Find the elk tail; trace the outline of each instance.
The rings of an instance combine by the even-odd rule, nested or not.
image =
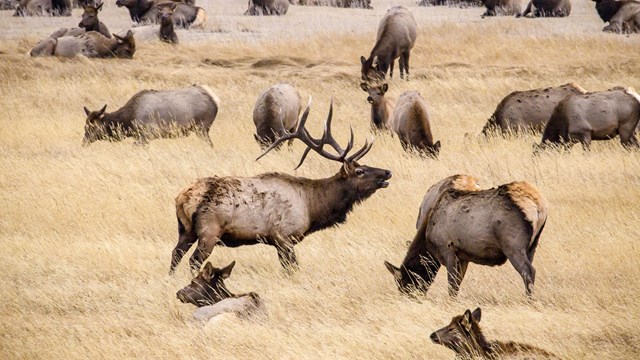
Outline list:
[[[190,27],[195,28],[204,28],[204,26],[208,20],[208,16],[206,12],[203,8],[198,8],[194,22],[190,25]]]
[[[626,93],[631,96],[635,98],[635,99],[640,105],[640,95],[631,87],[625,89],[625,93]]]
[[[539,239],[544,228],[546,223],[546,218],[538,230],[535,236],[531,242],[527,250],[527,254],[530,261],[534,260],[533,259],[533,256],[539,242]]]

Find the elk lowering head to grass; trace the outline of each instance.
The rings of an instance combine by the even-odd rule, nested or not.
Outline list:
[[[494,360],[510,358],[513,356],[520,358],[524,355],[528,360],[531,356],[545,358],[555,357],[551,353],[531,345],[527,344],[510,341],[506,342],[500,341],[488,341],[485,337],[479,325],[481,318],[481,308],[476,308],[473,312],[466,310],[463,315],[454,316],[450,324],[434,332],[430,335],[430,339],[436,344],[442,345],[452,350],[456,353],[456,358],[473,359],[477,358]]]
[[[105,113],[107,105],[97,111],[91,111],[85,107],[84,110],[87,116],[83,143],[87,145],[98,140],[120,140],[127,137],[135,137],[138,143],[145,143],[149,138],[170,137],[187,134],[194,132],[211,146],[212,144],[209,134],[209,130],[217,115],[220,103],[219,99],[207,85],[194,85],[186,88],[163,90],[143,90],[137,93],[121,108],[111,113]]]
[[[255,104],[253,112],[253,121],[256,128],[256,133],[254,136],[257,142],[266,147],[288,132],[292,132],[296,127],[298,123],[298,118],[302,108],[301,98],[297,90],[289,84],[285,83],[277,83],[266,90],[259,96]]]
[[[192,304],[200,308],[194,313],[194,317],[198,320],[205,321],[224,313],[232,313],[237,315],[242,318],[250,317],[258,312],[264,312],[264,305],[259,295],[253,292],[245,294],[234,294],[224,285],[224,280],[229,278],[232,270],[235,265],[234,261],[222,269],[213,267],[208,261],[201,271],[192,279],[191,283],[176,293],[177,298],[182,302]]]
[[[103,3],[101,2],[96,4],[88,4],[83,7],[84,11],[82,15],[82,19],[78,26],[86,31],[96,31],[108,38],[112,38],[111,34],[105,24],[98,19],[98,14],[102,9]]]
[[[418,230],[408,250],[402,265],[398,268],[385,261],[385,265],[394,277],[400,291],[407,293],[415,290],[426,292],[443,264],[447,268],[450,296],[456,296],[470,262],[492,266],[504,264],[508,259],[521,276],[525,284],[527,295],[532,294],[535,277],[535,270],[531,264],[547,217],[547,207],[546,202],[538,190],[527,182],[514,182],[490,189],[480,191],[474,178],[467,175],[456,175],[444,179],[432,186],[424,197],[418,217]]]
[[[265,149],[258,159],[286,140],[297,139],[308,145],[297,167],[301,166],[311,149],[326,159],[341,163],[341,168],[334,176],[323,179],[309,179],[281,173],[267,173],[252,177],[212,177],[200,179],[181,191],[176,198],[176,211],[179,235],[178,243],[173,251],[170,269],[171,274],[190,247],[198,240],[198,245],[190,260],[192,269],[198,269],[211,253],[215,245],[234,247],[262,243],[275,247],[282,266],[288,269],[295,269],[298,263],[293,247],[308,235],[317,231],[343,223],[355,204],[362,202],[381,188],[386,188],[391,177],[391,171],[361,165],[357,162],[371,150],[372,143],[367,141],[361,149],[350,155],[354,142],[353,131],[347,146],[343,149],[333,137],[331,131],[333,104],[332,100],[322,137],[318,139],[312,137],[305,127],[311,104],[310,100],[295,132],[285,134]],[[336,154],[323,149],[326,145],[335,150]]]

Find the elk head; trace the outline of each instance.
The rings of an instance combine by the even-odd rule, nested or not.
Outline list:
[[[350,139],[345,149],[342,148],[333,137],[331,131],[331,126],[333,110],[333,99],[331,99],[330,107],[328,116],[324,126],[324,132],[321,138],[317,139],[312,137],[305,126],[309,114],[311,103],[311,98],[310,96],[308,104],[298,124],[296,131],[292,133],[287,133],[283,136],[279,138],[268,147],[263,152],[256,160],[258,160],[280,144],[285,141],[292,139],[297,139],[303,142],[307,147],[295,169],[299,168],[302,164],[311,150],[327,159],[339,162],[343,165],[337,176],[339,176],[350,184],[349,189],[355,192],[357,201],[363,200],[370,196],[376,191],[381,188],[385,188],[390,184],[386,181],[391,178],[392,173],[388,170],[361,165],[357,162],[369,152],[373,144],[373,140],[370,142],[367,140],[362,148],[348,157],[348,153],[353,149],[354,135],[351,128]],[[336,155],[323,149],[326,144],[335,150]]]
[[[83,139],[83,145],[87,145],[94,142],[105,138],[111,135],[111,131],[110,127],[106,126],[104,122],[104,116],[107,105],[104,105],[104,107],[97,111],[91,111],[86,107],[83,108],[87,116],[85,127],[85,133]]]
[[[165,26],[169,25],[173,23],[173,14],[176,7],[178,3],[172,2],[166,2],[164,3],[159,3],[156,7],[158,11],[157,19],[160,24]]]
[[[368,59],[361,55],[361,72],[362,80],[366,82],[375,81],[380,81],[385,79],[385,70],[382,66],[379,60],[378,56],[372,56]]]
[[[98,12],[102,10],[103,3],[100,3],[96,5],[87,4],[83,7],[84,11],[82,15],[82,19],[78,26],[78,27],[87,29],[88,30],[97,30],[99,21],[98,18]]]
[[[203,269],[200,271],[196,277],[192,279],[191,283],[176,293],[177,298],[184,303],[190,303],[199,307],[214,304],[226,298],[232,297],[231,293],[226,287],[224,283],[224,279],[228,279],[235,264],[235,260],[228,265],[221,269],[213,267],[211,263],[207,262]]]
[[[125,58],[132,59],[136,49],[133,33],[130,29],[125,36],[126,37],[121,37],[115,34],[113,34],[117,42],[115,47],[112,51],[114,57],[119,58]]]
[[[479,325],[481,318],[481,309],[478,308],[472,312],[467,309],[464,314],[454,317],[450,324],[434,332],[430,335],[430,339],[436,344],[442,345],[454,351],[459,354],[479,354],[481,350],[481,346],[486,342],[481,332]]]

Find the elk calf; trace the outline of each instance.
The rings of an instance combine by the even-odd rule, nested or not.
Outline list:
[[[111,34],[105,24],[98,19],[98,14],[101,10],[103,5],[102,1],[96,5],[90,4],[83,6],[84,11],[82,15],[82,19],[78,26],[85,29],[87,31],[96,31],[102,34],[107,38],[111,38]]]
[[[439,153],[441,146],[440,141],[434,142],[430,127],[430,117],[427,108],[427,104],[423,97],[416,91],[406,91],[399,98],[394,111],[393,121],[392,125],[394,130],[399,136],[402,146],[406,150],[412,147],[420,152],[429,156],[436,157]]]
[[[427,192],[423,200],[417,220],[418,229],[400,268],[396,267],[385,261],[385,265],[393,276],[400,291],[406,293],[414,289],[426,293],[442,265],[447,269],[450,296],[456,296],[470,262],[492,266],[504,264],[508,259],[524,280],[527,296],[532,294],[535,277],[535,270],[531,264],[547,217],[547,203],[537,189],[527,182],[514,182],[490,189],[480,191],[474,177],[466,175],[455,175],[444,179],[432,186]]]
[[[454,351],[457,358],[474,358],[489,359],[493,360],[510,358],[513,356],[527,356],[528,360],[531,356],[547,358],[552,358],[556,356],[542,349],[526,344],[514,342],[490,341],[486,340],[479,325],[481,318],[481,309],[478,308],[472,312],[467,309],[463,315],[455,316],[449,325],[433,332],[430,337],[433,343],[442,345]]]
[[[253,121],[256,127],[255,140],[264,146],[268,146],[284,135],[288,132],[293,132],[298,124],[298,117],[302,107],[299,93],[294,87],[286,83],[278,83],[264,91],[258,98],[255,104],[253,112]]]
[[[391,100],[384,96],[388,90],[388,84],[376,85],[371,85],[367,83],[361,83],[361,88],[368,93],[367,101],[371,104],[371,124],[374,129],[381,130],[392,130],[392,117],[395,106]]]
[[[176,7],[177,3],[170,2],[168,3],[162,3],[157,5],[158,9],[158,20],[160,23],[160,27],[158,36],[161,41],[173,44],[178,44],[179,41],[174,29],[174,25],[173,14]]]
[[[199,308],[194,312],[194,316],[197,320],[206,321],[225,313],[232,313],[241,318],[249,318],[259,314],[266,314],[264,304],[259,295],[253,292],[238,295],[231,293],[225,285],[224,280],[229,278],[232,270],[235,265],[235,261],[221,269],[213,267],[211,263],[207,262],[203,268],[191,282],[191,283],[176,293],[177,298],[184,303],[191,303]]]

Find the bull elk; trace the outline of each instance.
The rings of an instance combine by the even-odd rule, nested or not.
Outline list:
[[[286,133],[263,151],[256,161],[286,140],[298,139],[307,146],[296,169],[302,164],[311,150],[325,158],[343,164],[334,176],[323,179],[310,179],[279,173],[267,173],[252,177],[211,177],[199,179],[181,191],[175,199],[179,238],[172,255],[170,273],[174,272],[185,253],[198,240],[198,245],[190,259],[192,269],[197,270],[210,255],[215,245],[234,247],[263,243],[276,247],[281,266],[289,270],[297,268],[298,263],[293,246],[302,241],[304,237],[317,231],[343,223],[355,204],[362,202],[381,188],[386,188],[392,173],[388,170],[359,165],[358,161],[368,153],[374,143],[366,141],[362,148],[348,156],[353,147],[353,130],[347,146],[343,149],[332,136],[331,127],[333,104],[332,99],[322,138],[317,139],[312,137],[305,127],[311,104],[311,98],[294,133]],[[324,149],[325,144],[336,150],[337,155]]]

